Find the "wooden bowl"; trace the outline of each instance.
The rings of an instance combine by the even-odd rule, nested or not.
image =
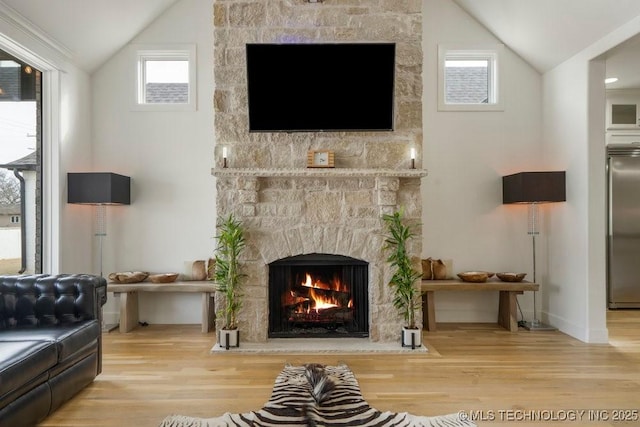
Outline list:
[[[501,281],[508,282],[521,282],[524,278],[526,275],[526,273],[518,273],[503,272],[499,273],[496,273],[496,275]]]
[[[113,282],[121,284],[134,283],[138,283],[144,281],[148,277],[149,273],[136,271],[137,272],[118,272],[109,274],[108,278]]]
[[[167,283],[174,282],[177,278],[179,274],[177,273],[162,273],[160,274],[153,274],[148,276],[148,278],[151,282],[156,283]]]
[[[463,272],[457,274],[459,278],[463,281],[468,282],[472,282],[477,283],[486,282],[489,277],[493,275],[493,273],[486,272],[482,271],[471,271],[467,272]]]

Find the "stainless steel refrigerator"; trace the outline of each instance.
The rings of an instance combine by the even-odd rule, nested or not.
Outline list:
[[[629,144],[625,145],[611,145],[607,147],[608,203],[608,242],[607,276],[608,304],[609,308],[640,308],[640,146]]]

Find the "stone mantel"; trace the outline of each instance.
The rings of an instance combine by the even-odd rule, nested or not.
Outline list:
[[[377,177],[400,178],[421,178],[427,176],[427,170],[421,169],[389,169],[375,168],[371,169],[347,168],[307,168],[291,169],[269,168],[214,168],[211,173],[216,177],[228,178],[235,177],[256,177],[261,178],[280,177],[339,178],[365,178],[369,177],[373,178]]]

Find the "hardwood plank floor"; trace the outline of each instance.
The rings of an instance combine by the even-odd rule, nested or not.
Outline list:
[[[151,325],[123,335],[116,331],[104,334],[103,372],[93,383],[42,423],[43,427],[116,426],[156,427],[169,413],[212,418],[226,412],[243,412],[258,409],[269,399],[274,380],[285,363],[301,364],[313,362],[326,364],[347,363],[355,373],[365,399],[378,410],[405,411],[421,415],[438,415],[464,410],[473,412],[479,426],[603,426],[640,425],[640,421],[622,423],[613,421],[614,410],[629,410],[632,417],[640,411],[640,309],[608,312],[610,345],[588,345],[558,332],[508,332],[492,324],[439,324],[437,332],[424,332],[424,338],[433,352],[428,355],[405,356],[400,354],[316,355],[270,355],[208,354],[216,335],[200,333],[200,325],[178,326]],[[540,422],[531,422],[522,418],[537,415],[547,420]],[[563,421],[562,416],[576,416],[576,422]],[[595,422],[596,414],[610,419]]]

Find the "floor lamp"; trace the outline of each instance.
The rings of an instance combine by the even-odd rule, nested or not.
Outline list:
[[[108,172],[93,173],[68,173],[68,203],[79,204],[96,205],[96,229],[95,236],[99,238],[100,256],[100,276],[103,276],[103,239],[106,235],[106,205],[130,205],[130,177]]]
[[[533,282],[536,283],[536,237],[539,233],[538,228],[538,222],[539,214],[538,205],[542,203],[561,202],[566,200],[566,173],[562,171],[552,171],[548,172],[523,172],[503,177],[503,204],[528,204],[528,233],[532,238],[533,274]],[[533,331],[556,330],[556,328],[542,323],[537,319],[536,292],[534,292],[533,299],[534,307],[533,320],[525,323],[524,328]]]

